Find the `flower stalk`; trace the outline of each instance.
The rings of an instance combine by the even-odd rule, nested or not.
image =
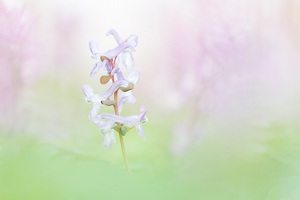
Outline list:
[[[130,170],[127,156],[125,146],[123,137],[121,133],[119,133],[120,142],[122,153],[126,168],[128,173],[131,174],[131,171]],[[118,89],[114,94],[114,101],[116,101],[115,105],[114,106],[115,115],[119,115],[118,108]],[[115,65],[116,58],[115,58],[113,63],[112,64],[112,69],[114,69]],[[112,80],[114,83],[114,76],[112,76]],[[118,122],[117,124],[120,126],[121,126]]]

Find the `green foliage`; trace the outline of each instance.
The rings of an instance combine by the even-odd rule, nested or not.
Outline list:
[[[184,199],[193,200],[254,200],[300,199],[300,127],[295,123],[285,123],[281,121],[261,127],[252,127],[248,125],[240,125],[231,129],[221,128],[218,123],[212,121],[206,133],[196,145],[192,146],[181,156],[171,155],[170,146],[173,140],[172,131],[179,119],[184,120],[188,115],[188,111],[168,116],[151,108],[152,112],[148,114],[149,121],[144,128],[147,141],[141,140],[135,130],[127,134],[131,129],[126,128],[125,144],[132,173],[132,178],[128,175],[125,169],[118,139],[112,150],[106,150],[101,147],[102,136],[97,126],[91,126],[86,113],[90,106],[83,103],[82,94],[78,92],[67,93],[63,91],[72,91],[73,86],[67,84],[54,86],[50,81],[47,85],[39,84],[40,91],[53,91],[31,101],[34,107],[44,106],[44,113],[37,109],[34,113],[38,116],[34,118],[40,125],[39,134],[42,139],[45,134],[54,134],[56,138],[46,143],[41,139],[32,139],[27,136],[6,138],[0,134],[0,199],[7,200],[67,200],[98,199],[163,200],[169,199],[180,200]],[[124,115],[134,114],[138,107],[124,107]],[[53,126],[47,126],[46,121],[38,120],[41,118],[51,119]],[[112,112],[114,108],[104,107],[102,112]],[[62,129],[55,129],[59,125],[68,128]],[[122,132],[121,127],[116,127],[118,133]],[[24,132],[11,135],[24,135]],[[46,127],[51,127],[49,131]]]
[[[160,188],[140,177],[146,177],[140,175],[134,171],[134,176],[130,177],[124,169],[86,155],[64,151],[50,144],[43,144],[29,140],[29,141],[18,143],[12,141],[1,145],[0,158],[0,199],[19,200],[33,200],[37,199],[56,200],[65,199],[76,200],[87,199],[91,200],[106,199],[155,199],[159,198],[160,194],[152,191]]]
[[[154,125],[147,124],[146,133],[148,137],[147,142],[135,140],[135,134],[128,134],[126,142],[132,175],[128,175],[124,166],[119,148],[115,148],[111,151],[102,149],[98,143],[97,148],[100,152],[96,155],[92,155],[82,151],[75,151],[68,148],[61,148],[55,145],[27,137],[0,140],[0,199],[18,200],[53,199],[57,200],[64,199],[76,200],[87,199],[91,200],[95,199],[146,199],[162,199],[180,199],[241,200],[248,200],[298,199],[300,183],[300,143],[299,129],[281,124],[272,124],[268,127],[261,127],[250,129],[245,129],[244,132],[232,133],[208,132],[199,145],[192,147],[182,156],[176,157],[169,154],[168,145],[170,138],[169,132],[173,122],[165,123],[164,127],[159,126],[160,119],[153,120]],[[109,161],[104,155],[111,156]]]

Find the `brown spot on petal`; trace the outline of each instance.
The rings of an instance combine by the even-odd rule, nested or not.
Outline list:
[[[110,77],[108,76],[101,76],[100,81],[101,84],[106,84],[110,79]]]
[[[118,88],[124,92],[134,89],[134,84],[133,83],[129,83],[127,87],[123,88],[125,87],[123,87]]]
[[[106,101],[102,101],[100,102],[104,105],[109,106],[116,104],[118,102],[111,100],[104,100]]]
[[[101,56],[100,58],[102,62],[105,60],[106,60],[110,61],[110,59],[104,56]]]

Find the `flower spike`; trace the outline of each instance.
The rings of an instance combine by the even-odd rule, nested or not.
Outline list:
[[[89,47],[92,58],[97,60],[90,73],[91,78],[93,76],[102,69],[105,71],[105,74],[100,76],[100,84],[111,84],[109,88],[104,92],[99,94],[95,94],[93,89],[87,84],[81,86],[85,97],[86,102],[92,104],[92,107],[88,115],[90,121],[96,124],[103,136],[101,144],[104,149],[112,148],[116,142],[114,131],[119,133],[121,147],[123,154],[126,167],[130,174],[130,171],[125,149],[123,137],[132,129],[135,127],[139,135],[144,139],[146,139],[143,126],[141,126],[149,120],[146,118],[147,109],[144,105],[140,107],[140,112],[137,114],[129,116],[120,116],[121,113],[125,104],[128,103],[132,104],[136,102],[136,99],[133,95],[132,91],[140,78],[140,72],[135,69],[130,70],[125,79],[122,73],[121,68],[118,64],[120,59],[124,66],[129,69],[134,66],[134,61],[132,55],[133,52],[138,43],[138,36],[133,34],[124,40],[114,29],[110,29],[106,35],[113,35],[118,45],[114,48],[101,53],[98,44],[94,41],[89,41]],[[99,114],[101,106],[110,106],[114,107],[114,114],[104,113]],[[118,93],[120,95],[120,99],[118,102]]]

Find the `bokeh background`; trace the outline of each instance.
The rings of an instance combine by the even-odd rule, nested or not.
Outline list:
[[[1,0],[0,6],[0,200],[25,199],[209,199],[268,199],[300,199],[300,129],[299,125],[300,109],[300,80],[300,36],[300,0],[215,0],[211,1],[197,0],[180,1],[162,0],[129,1],[111,0],[62,0],[44,1],[22,0]],[[99,94],[108,88],[99,84],[100,72],[91,79],[89,74],[95,62],[90,57],[88,42],[95,39],[103,52],[116,46],[114,38],[104,36],[110,28],[116,29],[123,38],[136,33],[139,37],[139,43],[133,55],[136,67],[141,73],[141,79],[133,91],[137,100],[134,105],[125,105],[123,115],[138,114],[140,105],[146,105],[148,109],[147,117],[150,121],[144,126],[146,142],[133,130],[124,137],[132,176],[126,173],[118,139],[112,150],[101,147],[102,136],[96,125],[89,122],[88,116],[91,106],[85,102],[81,86],[89,83]],[[104,108],[103,112],[113,112],[111,108]]]

